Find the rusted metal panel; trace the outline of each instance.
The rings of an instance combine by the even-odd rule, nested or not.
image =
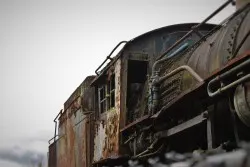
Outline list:
[[[83,167],[87,166],[86,161],[87,163],[87,151],[86,144],[87,146],[86,140],[86,136],[89,135],[89,131],[87,131],[86,126],[86,122],[88,121],[87,116],[82,114],[82,110],[78,109],[70,118],[68,118],[60,128],[59,133],[64,136],[63,137],[59,139],[58,149],[57,152],[59,153],[58,158],[58,167],[62,167],[67,166],[72,167],[76,166]],[[71,113],[68,109],[68,116]]]
[[[121,78],[120,78],[122,85],[121,83],[120,94],[120,107],[121,105],[120,110],[120,129],[124,128],[126,124],[126,117],[127,109],[126,105],[127,101],[126,98],[127,100],[127,84],[128,78],[127,80],[128,67],[128,63],[127,59],[126,59],[123,57],[121,57]]]
[[[88,124],[89,122],[89,116],[84,114],[85,112],[91,113],[94,107],[94,102],[86,100],[83,102],[85,92],[91,100],[94,95],[94,89],[88,86],[93,78],[92,76],[86,78],[83,82],[74,92],[65,103],[64,107],[65,107],[64,111],[59,119],[59,133],[60,139],[58,140],[56,149],[57,155],[57,167],[84,167],[89,166],[90,158],[88,155],[90,151],[90,143],[89,145],[90,140],[88,140],[88,136],[90,136],[90,129]]]
[[[58,167],[75,166],[75,163],[77,155],[75,152],[75,148],[76,144],[75,139],[76,137],[74,129],[75,122],[74,121],[74,115],[71,115],[71,112],[69,108],[67,111],[66,109],[66,113],[68,117],[66,121],[60,126],[59,131],[59,135],[63,135],[65,137],[63,137],[59,140],[58,151],[59,154],[58,159]]]
[[[69,108],[70,106],[71,108],[71,104],[80,96],[81,96],[81,85],[78,87],[77,88],[71,95],[68,99],[64,104],[64,108],[65,110]]]
[[[96,162],[104,158],[102,154],[102,151],[104,147],[105,141],[106,137],[107,138],[105,133],[106,125],[105,126],[104,121],[99,122],[101,123],[96,122],[95,136],[94,141],[94,154],[93,161]]]
[[[63,167],[68,165],[67,156],[67,147],[66,149],[67,143],[67,138],[65,134],[66,134],[66,123],[65,122],[61,124],[59,128],[59,132],[58,132],[60,136],[64,136],[62,137],[58,140],[57,151],[57,167]],[[66,111],[65,114],[63,115],[66,115]]]
[[[59,135],[63,135],[65,137],[63,137],[59,140],[58,151],[58,163],[57,161],[58,167],[67,167],[75,166],[75,155],[74,151],[75,143],[74,122],[72,121],[74,116],[71,115],[72,111],[71,113],[70,108],[65,111],[67,116],[66,122],[65,120],[62,124],[61,126],[60,124],[59,131]]]
[[[49,146],[49,157],[48,166],[51,167],[57,167],[57,162],[56,164],[57,159],[56,155],[57,157],[56,142],[55,142],[53,143]]]
[[[119,111],[115,109],[110,111],[107,114],[107,123],[105,131],[106,136],[107,136],[103,150],[103,155],[105,158],[112,157],[116,157],[118,156],[119,146],[119,138],[118,140],[119,134],[119,116],[119,112],[116,111]]]
[[[119,131],[120,109],[120,91],[121,79],[120,75],[121,71],[121,61],[120,59],[114,64],[115,82],[115,107],[107,111],[100,116],[99,120],[96,121],[94,143],[94,152],[93,163],[106,159],[110,157],[115,157],[119,156]]]
[[[87,152],[86,144],[87,146],[86,138],[88,134],[87,133],[86,123],[87,117],[86,115],[83,115],[81,110],[79,110],[76,112],[76,116],[74,121],[75,123],[75,129],[74,127],[75,133],[75,148],[76,166],[83,167],[84,167],[88,164],[86,164],[87,158],[86,156],[87,154],[86,150]]]

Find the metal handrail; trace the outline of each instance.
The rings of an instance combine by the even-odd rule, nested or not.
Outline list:
[[[59,140],[62,136],[58,135],[55,135],[55,136],[51,138],[48,142],[50,144],[52,143],[50,143],[53,139],[55,143],[56,140],[56,138],[57,136]]]
[[[210,97],[215,97],[215,96],[220,94],[224,92],[229,89],[239,85],[245,81],[250,80],[250,74],[248,74],[243,77],[225,86],[221,87],[217,90],[214,92],[212,92],[210,88],[209,89],[209,85],[207,88],[208,94]]]
[[[216,82],[220,82],[223,79],[233,74],[234,74],[240,70],[244,67],[250,64],[250,59],[247,60],[235,67],[231,69],[220,75],[219,75],[210,81],[209,82],[207,87],[207,91],[209,96],[212,97],[216,96],[231,88],[236,86],[249,79],[250,79],[250,74],[248,74],[241,78],[225,86],[223,86],[214,91],[212,91],[212,84],[213,86]]]
[[[153,82],[153,84],[158,84],[169,78],[178,73],[185,70],[189,72],[198,82],[203,82],[203,79],[190,67],[186,65],[182,65],[184,66],[181,66],[172,71],[171,72],[164,76],[159,78],[156,82]]]
[[[54,121],[55,125],[54,138],[54,140],[57,135],[56,132],[57,134],[57,118],[62,114],[63,110],[62,108],[56,117],[55,117]]]
[[[178,45],[182,42],[194,32],[198,32],[197,31],[200,27],[201,26],[206,23],[218,13],[228,5],[231,3],[234,5],[235,5],[235,1],[233,0],[228,0],[210,15],[200,23],[197,25],[193,27],[192,28],[189,32],[180,39],[177,41],[169,48],[163,53],[161,55],[159,58],[160,59],[170,52],[171,51]]]
[[[128,42],[126,41],[122,41],[118,43],[115,47],[106,58],[102,63],[95,71],[96,74],[99,75],[98,70],[105,64],[108,59],[111,60],[112,60],[111,56],[113,53],[121,44],[126,43]]]

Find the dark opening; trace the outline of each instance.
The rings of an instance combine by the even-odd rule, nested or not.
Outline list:
[[[141,104],[142,95],[146,79],[147,79],[147,73],[148,63],[147,61],[129,60],[128,59],[128,63],[127,82],[127,123],[133,122],[135,120],[140,116],[139,111],[140,113],[140,106],[144,104]]]

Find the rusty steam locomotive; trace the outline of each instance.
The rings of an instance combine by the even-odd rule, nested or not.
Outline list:
[[[95,72],[97,76],[88,76],[72,94],[64,104],[64,109],[60,111],[54,120],[55,124],[55,135],[49,142],[49,167],[84,167],[120,164],[129,158],[143,158],[152,156],[163,151],[190,152],[196,150],[210,150],[220,147],[228,151],[236,146],[242,141],[250,141],[250,25],[250,6],[249,1],[240,0],[236,1],[228,0],[205,20],[199,24],[193,23],[173,25],[150,31],[129,41],[122,41],[113,49],[111,53]],[[236,2],[237,11],[218,25],[207,24],[207,21],[228,5]],[[111,58],[112,53],[122,44],[124,45],[120,52]]]

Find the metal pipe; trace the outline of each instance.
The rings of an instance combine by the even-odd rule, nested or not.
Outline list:
[[[212,97],[216,96],[216,95],[220,94],[228,89],[232,88],[232,87],[236,86],[241,83],[245,81],[246,80],[247,80],[246,76],[250,75],[250,74],[247,75],[233,82],[226,86],[222,87],[220,87],[217,91],[213,92],[212,93],[211,85],[212,85],[217,82],[222,80],[222,79],[227,77],[233,74],[234,74],[240,70],[244,67],[250,64],[250,59],[247,60],[235,67],[234,67],[231,69],[222,74],[217,76],[217,77],[213,79],[208,83],[207,90],[209,96]]]
[[[98,72],[99,69],[105,64],[108,59],[111,60],[112,60],[111,56],[113,53],[121,44],[126,43],[128,42],[126,41],[122,41],[115,46],[115,47],[106,58],[102,63],[95,71],[96,74],[99,75]]]
[[[158,72],[155,72],[155,74],[152,78],[151,90],[152,94],[151,92],[150,97],[151,95],[150,99],[151,103],[152,103],[149,108],[150,110],[149,112],[152,114],[156,112],[158,104],[159,98],[159,84],[165,80],[173,76],[181,71],[187,70],[198,82],[203,82],[203,80],[193,69],[186,65],[183,65],[172,71],[166,75],[162,77],[160,77],[158,76]]]
[[[234,5],[235,5],[235,1],[233,0],[229,0],[227,1],[216,10],[211,14],[203,21],[199,24],[201,25],[205,23],[215,16],[217,14],[222,10],[228,5],[231,3]]]
[[[63,109],[62,108],[54,120],[55,124],[54,138],[54,142],[55,141],[57,130],[57,121],[56,121],[58,117],[62,114]]]
[[[155,139],[151,145],[144,151],[133,157],[133,158],[137,158],[141,156],[146,153],[147,153],[152,150],[159,140],[160,139]]]
[[[160,147],[154,152],[143,155],[142,155],[137,158],[142,158],[150,156],[152,156],[158,153],[164,148],[164,144],[162,144],[161,147]]]
[[[208,95],[211,97],[213,97],[222,93],[229,89],[234,87],[244,82],[245,81],[249,80],[250,78],[250,74],[247,74],[247,75],[235,81],[224,87],[219,88],[217,91],[213,92],[212,93],[210,88],[209,90],[209,86],[207,90],[208,91]]]
[[[53,137],[47,142],[50,144],[50,142],[54,139],[55,142],[55,138],[60,135],[57,135]]]
[[[159,79],[159,71],[156,70],[156,68],[157,64],[161,63],[168,59],[169,59],[174,56],[176,55],[187,48],[189,45],[189,43],[186,43],[181,46],[181,47],[176,50],[170,55],[164,58],[157,61],[153,64],[152,71],[151,81],[150,82],[152,83],[150,87],[152,93],[150,95],[150,100],[152,104],[149,104],[150,108],[149,106],[149,113],[154,113],[156,110],[158,105],[158,101],[159,97],[158,96],[159,88],[160,87],[156,86],[155,82]]]
[[[195,31],[197,31],[198,28],[202,25],[208,21],[212,18],[229,4],[234,2],[233,0],[229,0],[222,5],[210,15],[203,21],[196,26],[193,27],[192,30],[191,30],[185,35],[174,44],[159,57],[160,60],[164,55],[168,54],[173,48],[174,48],[186,39],[190,35]]]
[[[126,144],[136,137],[135,133],[134,135],[133,135],[128,139],[123,143]]]
[[[85,116],[84,118],[79,121],[80,122],[75,123],[75,127],[76,126],[89,117]]]
[[[60,138],[64,137],[64,133],[63,135],[56,135],[56,136],[51,138],[48,142],[50,145],[51,143],[50,142],[57,137],[59,138],[56,140],[62,139]]]
[[[234,67],[231,69],[227,71],[221,75],[220,74],[220,78],[224,78],[239,71],[240,70],[244,67],[250,64],[250,59],[249,59],[245,61],[235,67]]]
[[[162,77],[159,78],[159,80],[152,84],[158,84],[169,78],[178,73],[181,71],[182,71],[186,70],[187,71],[199,82],[203,82],[203,80],[193,69],[186,65],[182,65],[184,66],[181,66],[172,71],[166,75]]]
[[[143,155],[144,154],[148,153],[150,150],[148,149],[144,151],[132,158],[136,158],[135,159]]]

